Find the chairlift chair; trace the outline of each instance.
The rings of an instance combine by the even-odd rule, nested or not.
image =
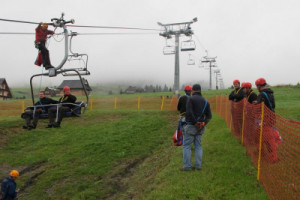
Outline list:
[[[74,20],[66,21],[63,18],[63,13],[61,19],[55,18],[51,19],[52,23],[48,25],[52,25],[55,27],[60,27],[64,29],[65,51],[65,55],[63,59],[59,65],[57,67],[49,69],[49,72],[40,74],[36,74],[31,77],[30,80],[31,93],[32,101],[34,109],[36,109],[34,97],[33,90],[33,86],[32,81],[34,77],[43,76],[55,77],[56,76],[60,74],[64,76],[67,75],[75,75],[79,77],[83,89],[85,94],[86,100],[85,102],[76,102],[74,105],[76,109],[73,109],[73,113],[75,116],[79,116],[84,113],[85,109],[86,109],[89,102],[88,92],[82,77],[80,76],[83,75],[89,75],[89,73],[87,69],[87,64],[88,58],[87,54],[81,54],[73,53],[71,50],[71,43],[72,37],[77,35],[77,33],[71,33],[69,36],[66,24],[69,23],[74,23]],[[85,64],[85,66],[81,69],[72,68],[70,69],[61,69],[64,65],[68,58],[79,57],[79,56],[84,57],[86,57]],[[68,37],[71,36],[70,41],[70,51],[73,55],[68,56]]]
[[[189,54],[189,58],[187,62],[187,65],[195,65],[195,60],[193,59],[191,54]]]
[[[171,55],[175,54],[175,47],[173,46],[168,45],[164,47],[163,50],[163,54],[166,55]]]
[[[190,39],[191,40],[183,41],[181,43],[181,51],[194,51],[196,49],[196,45],[194,41]]]
[[[71,35],[70,41],[69,52],[72,54],[68,55],[68,61],[70,62],[74,61],[78,61],[82,63],[81,66],[82,67],[72,68],[75,69],[79,72],[80,75],[90,75],[90,73],[87,69],[88,60],[88,56],[87,54],[83,54],[75,53],[72,51],[72,41],[73,37],[78,35],[77,32],[71,32],[70,37]],[[62,75],[65,76],[76,76],[79,74],[72,72],[63,72]]]

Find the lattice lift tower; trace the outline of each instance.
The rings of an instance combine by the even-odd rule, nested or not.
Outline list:
[[[192,36],[193,34],[193,32],[190,26],[192,23],[197,22],[197,18],[194,18],[192,21],[188,22],[177,23],[167,24],[163,24],[159,22],[158,21],[158,25],[162,26],[164,30],[163,32],[159,34],[159,35],[168,39],[172,38],[172,36],[175,36],[175,64],[174,83],[174,89],[175,95],[178,95],[179,93],[179,80],[180,82],[179,74],[180,70],[179,69],[179,37],[183,35],[188,36]],[[185,50],[188,51],[189,49]]]

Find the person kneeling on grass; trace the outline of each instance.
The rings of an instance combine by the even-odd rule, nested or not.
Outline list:
[[[77,98],[74,95],[70,94],[70,87],[66,86],[63,88],[64,96],[59,99],[58,103],[62,105],[59,105],[58,107],[58,111],[57,122],[54,122],[55,117],[56,119],[57,107],[51,107],[48,111],[49,119],[49,123],[47,127],[45,128],[50,128],[54,127],[55,128],[59,128],[64,115],[66,112],[71,111],[74,106],[73,104],[75,103]]]
[[[188,97],[186,108],[186,126],[184,127],[183,138],[183,161],[184,167],[179,169],[182,171],[189,171],[193,169],[201,170],[202,164],[202,148],[201,143],[202,135],[205,130],[205,125],[211,120],[212,116],[210,106],[206,99],[202,97],[201,91],[201,87],[198,83],[192,86],[192,96]],[[191,147],[194,142],[195,154],[195,163],[194,167],[192,167],[191,151]]]
[[[12,170],[9,175],[11,175],[7,178],[6,178],[2,181],[1,188],[1,193],[2,197],[0,199],[3,200],[12,200],[16,199],[17,195],[16,187],[17,185],[15,181],[19,176],[19,172],[16,170]]]

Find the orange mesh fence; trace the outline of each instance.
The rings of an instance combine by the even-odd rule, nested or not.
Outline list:
[[[270,199],[300,199],[300,122],[286,119],[274,113],[263,104],[253,105],[245,101],[237,102],[230,102],[227,97],[218,96],[211,99],[209,99],[213,111],[217,112],[226,122],[231,129],[231,133],[245,145],[247,154],[251,157],[251,161],[257,169],[257,179],[263,184]]]

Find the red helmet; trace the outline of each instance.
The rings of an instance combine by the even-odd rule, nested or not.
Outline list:
[[[252,88],[252,84],[249,82],[244,82],[243,84],[242,82],[242,87],[245,88],[250,88],[251,89]]]
[[[256,86],[262,86],[266,85],[266,80],[264,78],[260,78],[256,80],[255,83]]]
[[[184,89],[186,91],[191,91],[192,90],[192,86],[190,85],[186,85]]]
[[[69,86],[65,86],[63,89],[63,91],[70,91],[70,87]]]
[[[236,80],[233,81],[233,84],[237,84],[236,83],[240,84],[240,81],[236,79]]]

